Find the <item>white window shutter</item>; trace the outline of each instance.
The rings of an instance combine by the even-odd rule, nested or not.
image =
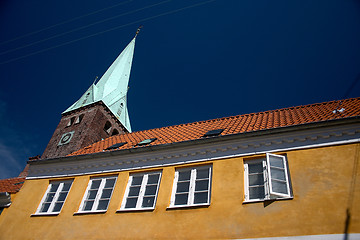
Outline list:
[[[266,153],[267,168],[268,176],[269,191],[271,198],[282,197],[291,197],[290,189],[289,180],[287,169],[287,165],[285,156],[278,155]]]

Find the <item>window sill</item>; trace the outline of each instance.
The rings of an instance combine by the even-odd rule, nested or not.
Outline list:
[[[55,216],[59,215],[60,212],[55,212],[57,213],[37,213],[31,214],[31,217],[46,216]]]
[[[128,212],[143,212],[150,211],[154,211],[155,208],[142,208],[140,209],[119,209],[116,211],[117,213]]]
[[[244,204],[252,203],[267,202],[279,201],[286,200],[291,200],[294,198],[292,197],[286,197],[288,198],[283,198],[267,199],[260,199],[248,200],[244,200],[243,203]]]
[[[78,215],[93,214],[102,214],[107,212],[107,210],[101,210],[99,211],[82,211],[76,212],[72,215]]]
[[[210,203],[206,203],[202,204],[190,205],[185,205],[171,206],[167,207],[167,210],[178,209],[182,209],[193,208],[208,207],[210,206]]]

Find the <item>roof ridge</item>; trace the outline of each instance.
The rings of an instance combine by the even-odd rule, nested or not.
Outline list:
[[[354,97],[356,98],[352,98],[344,99],[327,101],[316,103],[288,107],[275,109],[271,110],[261,111],[257,112],[240,114],[231,116],[215,118],[213,119],[203,120],[186,123],[178,124],[167,126],[149,129],[141,130],[133,132],[133,133],[146,131],[153,130],[168,128],[180,126],[183,126],[207,122],[224,120],[225,119],[238,118],[242,116],[249,116],[264,113],[268,113],[278,111],[283,111],[288,109],[299,108],[309,107],[317,105],[329,104],[332,103],[357,99],[360,99],[360,97]]]

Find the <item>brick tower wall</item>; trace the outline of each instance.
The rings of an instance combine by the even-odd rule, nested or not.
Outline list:
[[[102,102],[99,102],[83,107],[63,115],[41,158],[43,159],[50,158],[55,158],[65,156],[84,147],[113,135],[114,131],[120,134],[126,132],[125,128],[122,125]],[[65,135],[71,136],[67,139]]]

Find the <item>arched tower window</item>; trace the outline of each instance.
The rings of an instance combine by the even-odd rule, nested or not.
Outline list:
[[[105,123],[104,130],[105,131],[108,133],[110,133],[111,127],[112,126],[110,122],[108,121]]]
[[[82,120],[84,116],[84,114],[82,114],[76,119],[75,124],[79,124]]]
[[[116,129],[114,129],[111,135],[114,136],[114,135],[118,135],[119,133],[120,132]]]
[[[70,127],[75,121],[75,117],[72,117],[69,121],[66,127]]]

